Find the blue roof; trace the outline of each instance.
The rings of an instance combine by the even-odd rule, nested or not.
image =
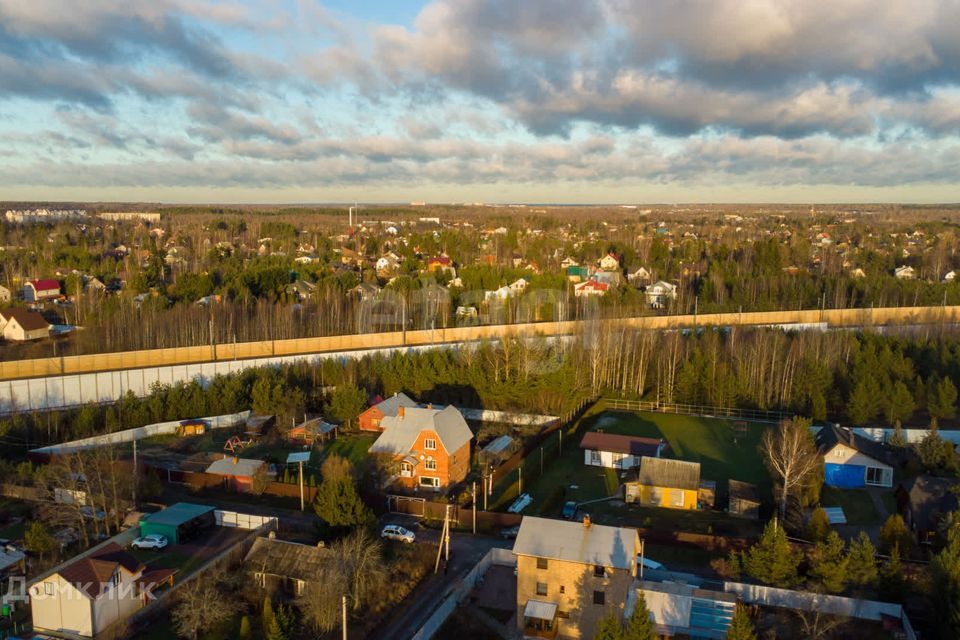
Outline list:
[[[141,524],[147,522],[154,524],[177,526],[204,514],[213,511],[216,507],[189,503],[181,502],[170,506],[158,512],[152,514],[148,514],[141,518]]]

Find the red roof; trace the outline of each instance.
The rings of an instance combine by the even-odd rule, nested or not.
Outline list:
[[[655,438],[642,437],[594,432],[589,432],[584,435],[579,447],[584,449],[651,457],[655,457],[662,441]],[[669,448],[664,441],[663,448]]]
[[[72,562],[61,569],[58,574],[66,581],[92,598],[97,598],[104,591],[116,569],[121,566],[134,574],[143,569],[144,565],[138,560],[115,543],[111,542],[103,546],[100,550]]]
[[[607,283],[595,281],[596,280],[588,280],[576,286],[576,288],[580,289],[591,288],[597,290],[603,291],[607,291],[609,287]]]
[[[438,263],[442,265],[446,265],[450,264],[450,258],[447,256],[437,256],[430,259],[429,262],[431,264]]]
[[[48,290],[60,290],[60,285],[58,281],[53,279],[41,279],[37,280],[29,280],[28,283],[32,285],[37,291]]]

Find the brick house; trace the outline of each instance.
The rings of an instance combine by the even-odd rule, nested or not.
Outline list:
[[[417,403],[412,400],[405,393],[399,392],[384,400],[380,400],[359,415],[358,419],[359,429],[362,431],[370,431],[377,432],[382,431],[381,421],[386,417],[396,417],[399,407],[411,408],[416,407]]]
[[[381,422],[383,432],[370,449],[369,453],[386,458],[393,473],[391,484],[409,491],[444,491],[465,479],[470,467],[470,445],[473,435],[461,413],[451,405],[441,410],[428,406],[424,408],[399,406],[396,416],[385,416]]]
[[[621,617],[637,571],[637,557],[640,552],[640,538],[635,529],[592,524],[587,516],[582,523],[527,516],[523,518],[513,551],[517,559],[517,625],[524,638],[559,638],[575,640],[593,638],[599,620],[611,613]]]

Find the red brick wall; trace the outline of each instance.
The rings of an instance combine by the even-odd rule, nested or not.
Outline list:
[[[362,431],[373,431],[375,432],[383,430],[378,421],[383,419],[384,415],[380,410],[375,407],[371,407],[359,415],[358,420],[359,429]]]

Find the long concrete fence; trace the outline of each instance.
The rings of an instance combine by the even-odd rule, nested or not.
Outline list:
[[[901,325],[960,324],[960,306],[830,310],[805,310],[697,315],[651,316],[591,321],[582,320],[468,327],[402,332],[391,332],[124,352],[0,362],[0,414],[74,407],[89,403],[112,403],[130,391],[138,396],[147,395],[154,384],[166,385],[197,379],[202,383],[216,376],[237,373],[244,369],[334,358],[342,359],[473,343],[510,336],[525,337],[543,336],[549,338],[575,335],[596,330],[634,329],[671,330],[694,326],[751,326],[806,327],[814,325],[833,328]]]
[[[0,362],[0,381],[58,375],[113,371],[149,367],[243,360],[318,353],[479,341],[509,336],[570,335],[583,330],[591,321],[572,320],[568,321],[525,323],[357,334],[295,339],[262,341],[95,354]],[[596,321],[604,326],[659,330],[698,326],[824,325],[828,327],[849,327],[915,324],[960,323],[960,306],[898,307],[864,309],[800,310],[630,317]]]

